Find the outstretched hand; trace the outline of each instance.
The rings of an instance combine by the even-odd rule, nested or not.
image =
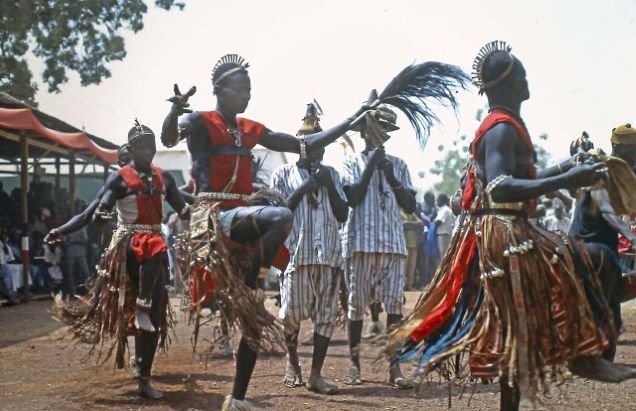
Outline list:
[[[592,184],[607,175],[607,166],[603,163],[590,164],[580,164],[573,167],[564,174],[567,178],[568,188],[575,188],[594,185]]]
[[[114,213],[104,209],[100,207],[99,207],[95,210],[94,215],[94,220],[97,222],[104,222],[110,220],[114,217]]]
[[[56,244],[62,242],[63,238],[63,236],[59,231],[59,230],[55,228],[51,230],[50,230],[48,234],[44,237],[43,242],[47,244]]]
[[[185,94],[182,94],[177,84],[175,82],[174,87],[174,95],[167,100],[173,103],[173,109],[180,115],[186,113],[192,113],[192,110],[187,108],[189,105],[188,100],[191,96],[195,94],[196,90],[196,86],[192,86]]]

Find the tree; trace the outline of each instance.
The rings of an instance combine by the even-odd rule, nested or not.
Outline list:
[[[463,135],[453,141],[453,147],[447,151],[443,145],[438,146],[438,151],[445,152],[442,158],[435,161],[433,167],[429,170],[433,174],[442,177],[440,182],[433,184],[437,192],[447,194],[450,198],[460,186],[460,181],[464,171],[468,158],[468,144],[466,135]]]
[[[29,52],[44,61],[45,67],[41,79],[48,87],[48,92],[59,92],[59,86],[68,81],[67,70],[78,72],[82,86],[97,84],[112,75],[106,66],[111,61],[124,59],[126,53],[124,40],[121,34],[122,30],[140,31],[143,27],[143,17],[149,8],[142,0],[0,0],[0,85],[0,90],[35,106],[35,94],[38,89],[26,59]],[[177,0],[154,0],[155,5],[165,10],[175,7],[182,10],[185,4]]]

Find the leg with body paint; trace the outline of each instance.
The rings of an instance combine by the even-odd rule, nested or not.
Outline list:
[[[243,207],[235,216],[232,222],[231,233],[231,239],[241,244],[250,244],[258,241],[258,245],[254,247],[251,257],[251,267],[245,278],[245,284],[251,288],[255,289],[257,285],[258,274],[261,267],[266,268],[270,267],[280,248],[284,243],[291,227],[293,216],[289,209],[281,207],[268,207]],[[257,352],[251,349],[243,337],[239,344],[236,356],[236,368],[232,396],[226,402],[230,403],[234,400],[243,401],[256,363]]]

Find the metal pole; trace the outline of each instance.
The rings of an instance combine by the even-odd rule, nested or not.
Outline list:
[[[69,199],[70,203],[69,210],[69,218],[74,215],[75,199],[76,178],[75,173],[75,155],[73,151],[69,151]]]
[[[21,220],[23,233],[22,236],[22,251],[21,251],[23,270],[22,274],[24,298],[25,303],[29,303],[29,252],[28,223],[28,192],[29,188],[28,169],[28,157],[29,149],[27,137],[24,132],[20,132],[21,154]]]

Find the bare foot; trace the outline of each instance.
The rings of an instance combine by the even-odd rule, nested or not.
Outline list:
[[[362,381],[360,377],[360,371],[356,366],[352,365],[349,369],[348,374],[345,376],[344,380],[344,384],[349,385],[361,385]]]
[[[592,357],[588,356],[574,358],[570,363],[569,368],[572,373],[581,377],[597,381],[617,383],[636,377],[636,370],[622,365],[612,363],[600,357],[596,356]]]
[[[150,381],[150,377],[139,377],[138,382],[138,392],[141,396],[152,399],[162,399],[164,396],[162,392],[156,389],[151,385]]]
[[[407,379],[403,376],[399,367],[398,363],[391,365],[389,379],[389,383],[395,387],[401,389],[409,389],[414,387],[413,383]]]
[[[320,394],[331,395],[337,394],[340,391],[336,385],[329,384],[320,376],[316,378],[310,378],[306,388],[310,391],[315,392]]]
[[[299,366],[296,367],[292,364],[288,363],[286,369],[285,375],[283,381],[284,386],[290,388],[295,388],[300,387],[306,385],[302,380],[302,373]]]

